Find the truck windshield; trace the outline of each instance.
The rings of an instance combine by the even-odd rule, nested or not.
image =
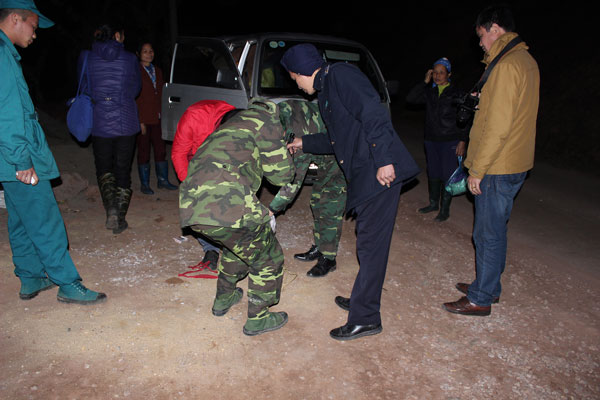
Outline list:
[[[289,76],[287,72],[280,63],[281,58],[287,49],[297,44],[307,42],[303,42],[276,40],[269,40],[264,42],[259,56],[261,57],[260,63],[259,78],[260,84],[257,91],[259,95],[288,97],[305,96],[303,92],[299,90],[296,84]],[[379,81],[377,72],[368,55],[361,48],[335,44],[313,42],[323,57],[325,61],[334,63],[337,62],[344,62],[356,65],[368,77],[375,88],[380,94],[383,102],[385,99],[385,92],[383,88],[383,82]]]

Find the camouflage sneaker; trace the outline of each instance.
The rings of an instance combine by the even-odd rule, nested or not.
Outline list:
[[[69,303],[84,304],[92,304],[102,302],[106,300],[107,296],[103,293],[96,292],[88,289],[79,282],[81,281],[76,281],[70,284],[60,286],[57,297],[58,301]]]
[[[230,294],[222,295],[215,298],[212,309],[212,314],[215,316],[222,316],[226,314],[232,306],[236,304],[240,301],[243,296],[243,291],[241,288],[237,288]]]
[[[47,278],[21,278],[21,286],[19,294],[20,299],[25,300],[31,299],[35,297],[42,291],[53,288],[55,284]]]
[[[243,329],[243,334],[250,336],[254,336],[279,329],[287,323],[288,319],[288,314],[285,312],[270,312],[265,315],[267,316],[257,319],[248,319]]]

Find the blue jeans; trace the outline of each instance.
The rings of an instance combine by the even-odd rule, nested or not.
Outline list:
[[[493,298],[499,297],[501,292],[500,278],[505,268],[507,245],[507,225],[512,209],[514,198],[524,182],[527,172],[502,175],[486,175],[482,180],[480,186],[482,194],[475,197],[475,220],[473,234],[476,252],[476,278],[469,287],[467,296],[470,301],[480,306],[487,306],[491,305]]]
[[[218,253],[220,252],[220,248],[215,245],[211,242],[210,242],[199,234],[195,234],[195,237],[199,243],[202,247],[205,253],[209,251],[214,251]]]

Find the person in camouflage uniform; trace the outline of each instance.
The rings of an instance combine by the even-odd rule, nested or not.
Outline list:
[[[341,234],[346,200],[346,182],[343,173],[339,167],[333,154],[320,155],[298,152],[294,158],[296,173],[294,181],[282,187],[269,205],[270,210],[275,214],[281,211],[293,201],[303,184],[311,163],[318,165],[317,175],[313,183],[310,204],[314,220],[313,234],[314,238],[314,244],[308,252],[293,256],[302,261],[311,261],[318,259],[317,264],[306,273],[311,277],[321,277],[336,269],[336,257]],[[292,133],[297,136],[327,131],[319,112],[318,104],[300,100],[288,100],[278,104],[281,121],[286,133],[286,142]]]
[[[283,276],[283,251],[270,226],[270,217],[268,208],[260,203],[256,195],[263,177],[276,186],[281,186],[291,181],[295,173],[292,159],[287,152],[283,139],[283,129],[279,119],[277,106],[268,100],[258,98],[251,100],[248,110],[239,110],[206,139],[189,163],[187,177],[180,185],[180,218],[182,227],[188,226],[222,245],[222,256],[218,266],[219,272],[216,295],[212,309],[214,316],[224,316],[231,307],[240,301],[243,294],[242,288],[237,288],[237,283],[248,274],[248,318],[243,329],[244,334],[251,336],[278,329],[287,322],[288,317],[285,312],[270,312],[269,307],[279,302]]]

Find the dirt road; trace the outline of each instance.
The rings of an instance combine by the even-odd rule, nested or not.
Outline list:
[[[286,254],[286,272],[281,302],[275,309],[289,312],[290,320],[282,330],[250,338],[242,334],[247,302],[245,298],[225,316],[217,319],[210,312],[216,281],[177,276],[202,259],[201,247],[192,239],[178,244],[173,238],[179,236],[177,193],[160,190],[153,196],[142,195],[134,175],[134,195],[128,216],[130,228],[118,236],[103,227],[103,211],[94,177],[91,149],[76,146],[59,122],[44,120],[51,146],[63,175],[63,184],[55,188],[70,238],[71,253],[87,287],[107,292],[108,302],[94,306],[65,305],[56,301],[56,289],[47,291],[27,302],[18,299],[19,284],[13,273],[6,228],[7,212],[0,208],[0,399],[9,399],[391,399],[600,399],[600,207],[599,180],[538,163],[518,196],[509,226],[509,250],[500,304],[494,305],[491,317],[465,317],[445,313],[440,304],[461,297],[453,285],[459,281],[469,282],[474,277],[474,251],[471,241],[473,205],[465,195],[454,199],[449,220],[441,224],[415,211],[426,202],[425,174],[402,195],[382,302],[383,334],[346,343],[329,339],[329,330],[345,323],[346,314],[333,303],[335,295],[348,295],[357,269],[353,220],[346,220],[335,272],[318,280],[304,275],[312,265],[294,260],[292,255],[312,245],[308,187],[304,189],[292,208],[278,218],[278,237]],[[395,124],[417,161],[424,167],[419,118],[400,115]],[[267,202],[272,194],[263,190],[262,198]]]

